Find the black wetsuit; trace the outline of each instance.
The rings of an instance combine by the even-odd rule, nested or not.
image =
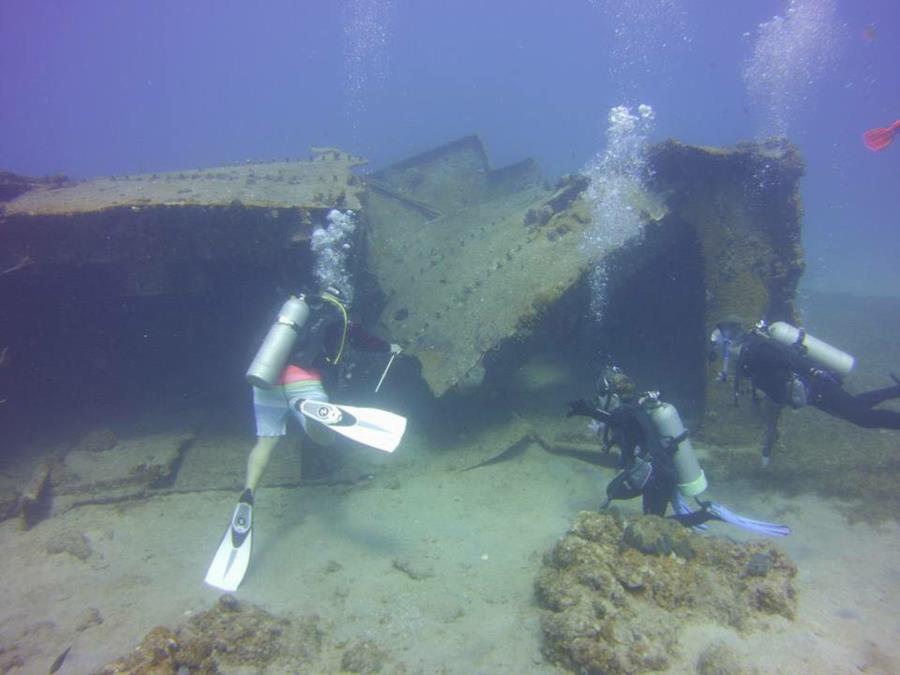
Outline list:
[[[798,406],[791,400],[790,389],[792,380],[796,377],[804,385],[807,403],[831,415],[865,428],[900,429],[900,412],[873,408],[884,401],[900,397],[900,384],[855,395],[844,390],[838,378],[832,373],[819,368],[813,361],[799,352],[797,347],[787,346],[758,333],[751,333],[745,340],[740,351],[735,382],[736,392],[743,377],[749,379],[753,387],[761,391],[777,404]]]
[[[606,492],[609,499],[628,499],[641,495],[644,512],[658,516],[664,516],[675,491],[677,480],[671,451],[655,430],[646,411],[638,403],[624,403],[611,411],[591,407],[583,401],[572,401],[570,415],[583,415],[603,422],[612,433],[612,443],[619,446],[619,468],[623,470],[609,485]],[[642,469],[647,470],[646,464],[650,465],[650,475],[642,485],[638,479]]]
[[[289,364],[308,370],[319,371],[325,384],[334,384],[338,377],[338,371],[343,355],[349,345],[369,351],[389,351],[390,344],[368,333],[357,324],[350,322],[346,324],[346,336],[344,317],[340,309],[333,303],[324,301],[317,303],[310,301],[310,314],[288,360]]]

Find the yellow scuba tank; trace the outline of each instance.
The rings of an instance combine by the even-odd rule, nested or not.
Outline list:
[[[673,405],[661,401],[656,391],[645,395],[639,402],[647,413],[655,430],[663,440],[669,440],[673,445],[673,460],[678,482],[679,491],[686,497],[696,496],[704,492],[708,486],[705,475],[696,458],[690,439],[677,410]]]
[[[275,385],[287,361],[299,333],[309,317],[309,308],[302,295],[298,297],[291,296],[283,305],[276,321],[269,330],[264,340],[246,373],[247,382],[256,387],[269,388]]]
[[[786,346],[798,345],[808,357],[818,365],[842,378],[846,377],[851,371],[855,363],[854,357],[808,334],[802,328],[798,328],[785,322],[775,322],[768,326],[768,334],[776,341]]]

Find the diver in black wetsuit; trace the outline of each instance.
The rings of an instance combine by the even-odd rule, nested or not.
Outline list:
[[[605,503],[599,508],[604,509],[614,500],[631,499],[641,495],[644,514],[665,516],[670,503],[674,512],[670,517],[689,527],[702,527],[708,520],[720,520],[757,534],[783,536],[791,532],[786,526],[752,519],[737,514],[707,497],[707,480],[695,457],[688,433],[674,407],[660,400],[658,392],[636,393],[633,381],[618,368],[611,367],[604,370],[597,384],[597,397],[592,403],[583,399],[570,402],[567,417],[585,416],[593,419],[591,427],[603,440],[603,451],[607,453],[614,444],[620,450],[619,473],[607,486]],[[684,497],[694,497],[700,508],[694,511]]]
[[[875,408],[879,403],[900,397],[900,382],[896,378],[893,386],[854,395],[843,389],[840,379],[833,373],[818,367],[807,357],[766,337],[754,333],[749,336],[742,346],[738,363],[736,384],[743,378],[749,379],[754,387],[764,393],[777,403],[797,408],[809,404],[831,415],[865,428],[900,429],[900,412]]]
[[[767,464],[771,448],[775,440],[778,417],[783,406],[788,405],[794,409],[811,405],[831,415],[864,428],[900,429],[900,411],[874,408],[884,401],[900,398],[900,380],[891,375],[895,382],[893,386],[854,395],[843,389],[841,374],[835,370],[823,367],[805,345],[806,334],[800,329],[796,342],[789,344],[774,338],[765,324],[761,322],[754,330],[742,334],[732,325],[718,325],[712,336],[713,346],[720,345],[726,356],[735,344],[739,346],[734,381],[734,395],[736,404],[742,380],[750,380],[752,395],[761,390],[775,406],[775,412],[769,415],[766,439],[763,450],[763,465]],[[724,367],[718,379],[727,379]]]
[[[600,423],[593,426],[603,437],[603,451],[608,452],[612,446],[617,446],[620,452],[619,465],[621,472],[607,488],[608,502],[613,499],[629,499],[641,495],[643,513],[664,516],[670,501],[674,499],[678,481],[672,459],[672,452],[650,423],[649,417],[638,401],[633,382],[616,367],[605,369],[597,383],[597,399],[591,404],[584,400],[572,401],[567,416],[588,416]]]

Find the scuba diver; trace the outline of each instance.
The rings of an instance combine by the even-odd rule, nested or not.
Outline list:
[[[608,452],[614,444],[620,451],[619,467],[621,471],[606,487],[606,500],[599,509],[604,509],[614,500],[642,497],[642,507],[645,514],[665,516],[670,503],[674,512],[670,517],[689,527],[701,528],[708,520],[719,520],[758,534],[783,537],[791,532],[787,526],[752,519],[736,514],[720,504],[703,497],[708,487],[707,479],[695,456],[689,436],[675,407],[661,400],[658,392],[637,393],[633,381],[617,367],[607,367],[597,382],[597,395],[592,404],[583,399],[571,402],[567,416],[586,416],[592,419],[591,427],[603,440],[603,452]],[[700,508],[694,511],[684,497],[694,497]]]
[[[738,320],[728,320],[717,325],[711,336],[710,358],[714,361],[719,350],[723,355],[723,366],[719,376],[719,381],[726,381],[730,362],[737,356],[734,371],[734,402],[736,406],[744,379],[749,381],[753,403],[757,402],[756,392],[761,390],[772,404],[773,411],[767,415],[767,427],[763,450],[763,467],[768,464],[771,451],[777,437],[777,422],[784,405],[796,409],[809,405],[863,428],[900,429],[900,412],[874,407],[885,401],[900,398],[900,381],[891,373],[895,385],[854,395],[843,389],[843,380],[852,370],[855,360],[852,356],[810,335],[805,330],[783,322],[776,322],[770,325],[761,320],[752,331],[744,332]]]
[[[257,439],[248,457],[245,488],[240,496],[229,527],[205,578],[206,583],[226,591],[236,591],[248,567],[252,538],[252,513],[255,491],[278,440],[286,434],[286,419],[289,413],[294,415],[311,441],[319,445],[332,445],[337,433],[385,452],[393,452],[402,438],[406,425],[405,418],[383,410],[330,404],[325,384],[336,380],[348,343],[367,350],[389,352],[391,356],[378,387],[401,349],[369,334],[349,320],[347,308],[339,291],[331,287],[319,293],[288,298],[247,371],[247,380],[252,386]]]

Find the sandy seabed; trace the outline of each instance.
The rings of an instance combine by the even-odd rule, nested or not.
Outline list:
[[[367,478],[351,484],[259,489],[257,497],[252,565],[236,597],[277,613],[316,614],[333,643],[371,640],[388,654],[383,672],[436,673],[565,673],[541,655],[540,613],[532,587],[544,553],[562,536],[578,511],[596,508],[612,470],[545,452],[536,443],[508,461],[461,472],[491,455],[491,438],[482,435],[436,450],[413,429],[392,457],[358,448],[345,450],[342,471]],[[0,524],[4,578],[0,608],[0,664],[17,655],[23,662],[10,673],[46,673],[59,652],[72,645],[60,673],[88,673],[132,650],[149,630],[161,624],[173,627],[214,604],[221,594],[201,582],[230,516],[237,492],[215,489],[171,494],[125,504],[78,507],[23,531],[15,520]],[[759,518],[789,523],[795,534],[778,542],[800,567],[795,583],[799,600],[796,620],[769,618],[764,629],[743,635],[721,625],[697,623],[685,626],[669,673],[693,673],[700,652],[713,642],[724,641],[749,665],[765,673],[900,673],[900,612],[900,529],[894,521],[877,526],[847,522],[839,503],[814,496],[761,496],[744,483],[714,484],[714,496],[735,510]],[[225,454],[243,455],[253,438],[219,437],[200,438],[196,448],[220,447]],[[52,543],[71,533],[82,533],[88,545],[82,559],[68,552],[51,554]],[[581,422],[547,419],[545,427],[580,428]],[[712,528],[714,535],[742,537],[733,528],[718,524]],[[623,510],[637,513],[640,504],[632,501]],[[287,444],[280,453],[297,452]]]
[[[514,391],[501,402],[508,421],[459,418],[456,435],[437,444],[433,431],[412,418],[405,440],[392,456],[345,444],[334,484],[297,486],[300,461],[296,442],[281,443],[256,498],[252,565],[236,597],[278,615],[317,616],[330,646],[370,641],[387,654],[382,673],[564,673],[541,654],[540,611],[532,588],[544,555],[565,532],[579,511],[596,509],[614,470],[529,445],[506,461],[463,471],[503,451],[530,429],[547,439],[584,431],[584,420],[564,419],[565,402],[590,388],[589,376],[555,360],[540,357],[519,372]],[[221,594],[201,581],[229,521],[241,483],[252,432],[232,433],[232,425],[209,422],[186,453],[171,493],[123,503],[77,507],[22,531],[17,519],[0,523],[0,561],[5,578],[0,591],[0,672],[46,674],[57,655],[72,645],[59,673],[89,673],[132,651],[155,625],[175,627],[215,605]],[[695,673],[698,656],[714,642],[728,645],[749,673],[900,673],[900,527],[890,508],[898,478],[893,453],[898,432],[857,430],[813,410],[801,410],[791,418],[802,425],[775,454],[770,469],[780,484],[767,486],[765,474],[727,482],[715,478],[716,465],[698,441],[698,456],[710,471],[712,497],[747,516],[789,524],[794,534],[776,542],[798,565],[796,619],[770,618],[760,630],[744,633],[710,622],[685,625],[668,673]],[[806,297],[812,328],[862,357],[853,385],[857,391],[884,385],[886,375],[900,360],[897,301]],[[846,470],[871,466],[874,474],[852,474],[875,482],[850,485],[844,494],[869,497],[868,501],[848,502],[832,498],[822,486],[847,487]],[[36,459],[6,457],[0,471],[5,477],[27,482]],[[712,524],[710,535],[746,539],[745,533],[723,524]],[[333,672],[340,669],[340,658],[332,659],[296,672]],[[733,449],[755,464],[755,448]],[[622,504],[625,514],[639,512],[638,500]],[[865,485],[878,486],[881,501],[875,503]],[[858,520],[881,504],[881,517]],[[819,494],[787,489],[800,485]]]

